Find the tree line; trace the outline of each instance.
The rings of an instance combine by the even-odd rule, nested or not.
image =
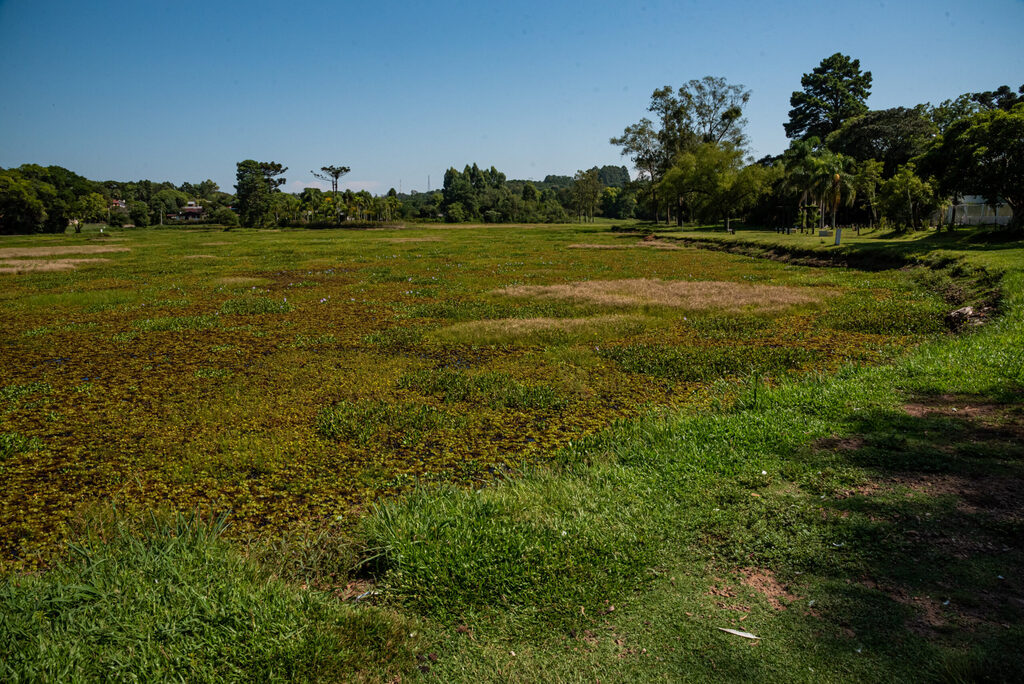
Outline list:
[[[637,173],[633,180],[625,166],[596,166],[569,176],[547,175],[543,181],[510,180],[493,166],[484,169],[476,164],[446,170],[443,187],[437,192],[398,194],[393,188],[382,196],[338,188],[340,178],[350,172],[349,166],[326,165],[311,173],[317,180],[331,182],[330,191],[311,186],[295,194],[281,191],[288,168],[274,161],[238,161],[234,194],[223,192],[211,179],[194,183],[92,181],[61,167],[30,164],[0,171],[0,233],[62,232],[85,222],[143,226],[162,223],[192,203],[203,206],[206,221],[227,226],[320,226],[403,220],[501,223],[634,218],[670,222],[721,222],[728,228],[733,219],[803,231],[838,225],[887,226],[900,230],[926,225],[966,195],[981,195],[991,206],[1004,201],[1013,211],[1013,226],[1024,225],[1024,86],[966,93],[935,105],[928,103],[878,110],[868,109],[873,74],[861,69],[859,61],[836,52],[800,78],[801,89],[791,93],[789,119],[783,126],[792,143],[782,154],[748,159],[744,112],[752,91],[717,76],[691,80],[676,89],[667,85],[652,92],[647,115],[609,141],[631,160]]]
[[[1004,202],[1014,211],[1013,223],[1020,227],[1024,213],[1024,84],[1016,91],[1005,85],[991,91],[968,93],[940,103],[872,110],[867,106],[873,74],[861,69],[859,61],[837,52],[801,77],[801,89],[792,93],[785,131],[792,143],[784,153],[755,161],[746,158],[743,110],[751,95],[749,90],[716,77],[692,80],[677,89],[667,86],[653,91],[648,109],[652,115],[626,127],[622,135],[609,140],[632,160],[639,176],[636,215],[653,220],[729,223],[732,218],[745,218],[756,224],[809,230],[842,224],[872,226],[883,224],[899,230],[926,225],[965,195],[981,195],[991,205]]]
[[[237,217],[230,207],[234,201],[234,195],[222,192],[215,182],[208,179],[197,183],[185,182],[179,185],[145,180],[130,182],[108,181],[94,181],[61,167],[27,164],[11,169],[0,169],[0,234],[31,233],[39,232],[62,233],[70,227],[78,231],[86,221],[118,226],[127,225],[144,226],[163,223],[167,215],[176,215],[192,201],[205,207],[208,220],[219,223],[238,224]]]

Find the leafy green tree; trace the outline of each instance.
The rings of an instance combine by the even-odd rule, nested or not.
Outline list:
[[[100,222],[105,220],[108,216],[110,208],[110,201],[105,198],[102,194],[96,192],[92,192],[80,198],[76,204],[73,212],[81,219],[88,222]]]
[[[467,221],[469,217],[461,202],[453,202],[446,207],[445,217],[448,222],[453,223],[458,223]]]
[[[312,175],[317,178],[331,183],[331,190],[332,196],[337,196],[339,179],[351,171],[350,167],[329,165],[322,167],[319,172],[315,171],[311,171]],[[334,218],[336,222],[340,222],[341,216],[340,202],[335,201],[334,204],[336,211]]]
[[[158,216],[159,225],[163,225],[165,216],[168,214],[178,212],[180,208],[186,205],[188,198],[183,192],[172,188],[165,188],[155,193],[152,197],[149,204],[151,211]]]
[[[442,209],[448,222],[462,222],[479,218],[479,200],[477,190],[474,186],[468,165],[464,174],[453,167],[449,168],[445,173],[442,191],[443,199]],[[459,205],[456,209],[454,205]]]
[[[915,165],[910,163],[900,167],[895,175],[880,186],[879,200],[885,215],[901,230],[911,227],[916,227],[931,213],[939,207],[932,185],[917,175]]]
[[[994,205],[1003,199],[1013,210],[1012,226],[1024,226],[1024,105],[1018,105],[1010,112],[999,109],[985,111],[953,123],[939,142],[922,159],[922,168],[926,173],[936,175],[939,193],[949,195],[980,194]]]
[[[743,152],[729,144],[703,143],[691,150],[678,156],[674,165],[665,175],[658,187],[662,197],[671,199],[676,208],[676,220],[678,225],[682,225],[684,212],[688,210],[690,214],[713,220],[724,216],[723,207],[724,189],[731,185],[730,177],[739,172],[743,165]]]
[[[812,184],[820,199],[822,223],[828,211],[831,216],[830,227],[837,231],[836,214],[841,203],[851,207],[856,197],[856,186],[854,182],[856,175],[856,164],[852,158],[826,150],[814,156]],[[836,232],[836,244],[840,243],[840,234]]]
[[[797,140],[792,142],[787,150],[783,153],[781,161],[784,169],[784,175],[779,186],[780,190],[788,195],[791,200],[795,200],[796,207],[800,220],[800,230],[802,234],[808,227],[808,211],[810,204],[815,167],[813,160],[820,143],[818,138],[813,137],[806,140]]]
[[[236,174],[236,197],[242,225],[249,227],[265,227],[271,217],[272,205],[272,196],[286,180],[282,175],[288,169],[277,162],[260,162],[249,159],[238,163]]]
[[[854,181],[857,196],[861,198],[870,218],[868,227],[873,227],[877,221],[877,193],[883,177],[882,173],[883,163],[877,160],[870,159],[863,162],[858,166]]]
[[[928,117],[935,126],[940,134],[944,134],[954,122],[973,115],[980,111],[981,107],[973,98],[971,94],[964,94],[954,99],[948,99],[935,106],[927,105],[926,110]]]
[[[924,107],[907,108],[896,107],[890,109],[874,111],[849,119],[836,131],[828,136],[826,143],[830,149],[861,161],[872,159],[881,160],[884,164],[883,172],[886,178],[892,176],[898,167],[908,162],[928,149],[939,130],[928,117]]]
[[[596,209],[597,209],[602,188],[598,175],[598,171],[596,167],[586,171],[577,171],[572,188],[573,206],[580,221],[593,221]]]
[[[743,130],[747,120],[743,118],[743,109],[749,101],[751,92],[740,85],[728,84],[724,78],[707,76],[702,79],[690,81],[679,89],[679,98],[690,122],[699,140],[706,143],[726,142],[741,148],[746,142]]]
[[[621,154],[630,158],[638,172],[649,180],[657,179],[659,175],[658,170],[664,157],[658,135],[651,120],[645,117],[635,124],[626,127],[622,136],[610,138],[610,144],[622,147]]]
[[[238,226],[240,222],[237,214],[232,210],[226,207],[222,207],[212,212],[211,217],[212,223],[224,226],[228,228]]]
[[[1021,85],[1016,94],[1008,85],[1002,85],[994,91],[989,91],[974,93],[970,95],[971,99],[979,105],[981,109],[989,111],[999,109],[1007,112],[1012,111],[1015,106],[1024,102],[1024,85]]]
[[[290,222],[298,220],[300,211],[301,201],[297,195],[277,192],[271,195],[270,208],[274,225],[285,225]]]
[[[133,200],[128,203],[129,216],[132,222],[136,227],[144,227],[150,225],[150,210],[148,205],[144,202],[140,200]]]
[[[825,59],[808,74],[803,74],[801,81],[802,90],[793,92],[790,101],[789,121],[784,126],[787,137],[803,139],[814,137],[824,139],[831,133],[839,129],[846,120],[868,112],[866,101],[870,94],[872,79],[871,72],[861,72],[860,62],[839,52]]]
[[[630,180],[628,169],[624,166],[616,166],[606,165],[598,168],[598,178],[602,185],[607,187],[622,188],[629,184]]]
[[[24,234],[42,231],[46,218],[46,203],[54,198],[56,193],[51,185],[25,178],[20,172],[7,170],[9,171],[0,171],[0,234]]]
[[[606,217],[617,219],[626,219],[633,218],[636,207],[636,200],[632,189],[616,187],[605,187],[602,191],[599,202],[601,214]]]
[[[754,206],[763,194],[767,192],[775,178],[783,173],[781,169],[754,164],[750,164],[738,170],[731,169],[722,174],[718,180],[719,185],[717,190],[712,196],[712,200],[724,222],[726,231],[731,231],[730,222],[733,216],[742,214]]]

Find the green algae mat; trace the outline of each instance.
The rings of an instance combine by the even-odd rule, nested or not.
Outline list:
[[[847,363],[878,364],[927,339],[946,334],[943,315],[952,307],[914,270],[824,270],[693,249],[588,225],[309,231],[131,231],[97,234],[0,238],[0,562],[9,569],[45,566],[88,510],[112,504],[123,510],[162,508],[230,515],[229,535],[244,538],[352,522],[370,502],[409,490],[419,481],[477,485],[550,457],[557,450],[610,425],[664,406],[700,409],[758,383],[771,384],[786,376],[829,372]]]

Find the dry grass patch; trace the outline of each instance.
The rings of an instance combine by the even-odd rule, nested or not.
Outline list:
[[[630,279],[613,281],[591,281],[545,286],[514,286],[505,288],[497,292],[513,297],[562,300],[604,306],[636,306],[651,305],[699,310],[710,309],[737,311],[749,309],[774,310],[819,301],[827,292],[806,288],[740,283],[724,281],[662,281],[658,279]]]
[[[83,264],[105,262],[111,261],[105,258],[82,258],[78,259],[38,260],[0,260],[0,273],[8,273],[15,274],[19,273],[61,271],[74,269]]]
[[[579,318],[556,318],[540,317],[536,318],[484,320],[459,323],[434,332],[428,337],[439,342],[471,342],[479,344],[500,344],[512,341],[544,343],[595,338],[600,339],[639,332],[653,324],[653,320],[640,316],[609,315]]]
[[[220,258],[214,255],[204,254],[194,254],[190,255],[186,255],[182,258],[189,259],[215,259]]]
[[[216,283],[229,286],[256,286],[270,284],[271,280],[266,278],[258,277],[234,276],[228,276],[217,279]]]
[[[202,243],[202,246],[229,246],[233,244],[234,243],[226,242],[210,242],[208,243]]]
[[[104,245],[78,245],[72,246],[29,247],[25,248],[0,248],[0,259],[43,257],[57,256],[68,254],[87,254],[121,252],[132,251],[127,247]]]

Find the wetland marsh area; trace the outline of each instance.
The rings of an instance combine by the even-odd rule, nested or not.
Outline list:
[[[593,681],[776,678],[813,681],[913,676],[954,682],[1022,673],[1007,644],[1021,636],[1021,350],[1020,242],[972,243],[967,235],[850,238],[840,252],[811,237],[750,230],[738,236],[599,223],[589,225],[419,226],[365,230],[133,230],[3,238],[0,246],[0,554],[9,670],[14,678],[54,677],[333,680],[455,679]],[[946,314],[967,303],[984,312],[984,324],[951,331]],[[756,632],[757,640],[733,636],[719,627]]]

